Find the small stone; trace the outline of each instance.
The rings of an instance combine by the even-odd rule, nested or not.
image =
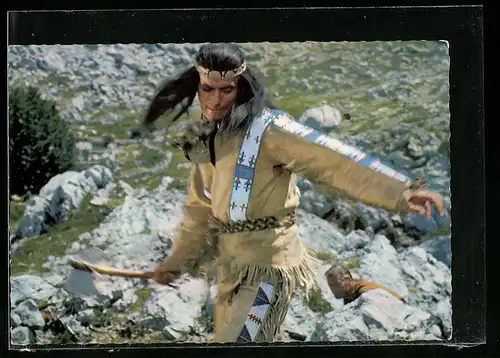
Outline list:
[[[17,314],[21,320],[22,324],[32,327],[39,328],[43,327],[46,324],[34,300],[32,299],[28,299],[19,304],[13,311],[13,312]]]
[[[25,326],[21,327],[17,327],[12,329],[11,332],[11,340],[12,344],[22,345],[26,345],[35,343],[35,337],[33,331],[28,327],[23,327]]]

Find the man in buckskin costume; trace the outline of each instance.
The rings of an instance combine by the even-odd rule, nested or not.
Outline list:
[[[152,101],[143,124],[148,128],[160,116],[175,113],[173,121],[185,113],[198,95],[202,116],[199,124],[188,129],[177,139],[177,145],[192,163],[183,219],[171,253],[165,262],[155,269],[154,280],[162,284],[170,283],[184,273],[196,271],[208,256],[213,257],[215,273],[218,291],[214,319],[214,342],[273,342],[285,317],[293,294],[299,289],[310,290],[315,284],[315,267],[319,262],[299,237],[295,213],[299,204],[300,194],[296,186],[297,175],[330,187],[339,195],[392,211],[420,213],[429,217],[432,203],[442,212],[442,201],[439,194],[427,191],[404,176],[384,165],[368,154],[298,123],[286,113],[266,105],[264,88],[248,65],[240,48],[232,44],[208,44],[201,47],[192,66],[175,78],[165,83]]]

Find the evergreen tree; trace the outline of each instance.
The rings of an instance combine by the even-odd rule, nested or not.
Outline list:
[[[23,195],[29,193],[37,193],[48,181],[52,177],[73,168],[75,158],[74,151],[74,139],[67,124],[61,117],[54,102],[43,99],[37,89],[32,87],[23,88],[19,87],[9,88],[9,170],[10,194]]]

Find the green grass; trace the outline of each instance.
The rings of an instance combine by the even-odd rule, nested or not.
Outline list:
[[[40,78],[37,82],[36,86],[38,87],[47,86],[52,86],[50,87],[57,86],[67,86],[69,85],[69,81],[68,79],[64,77],[60,77],[55,75],[50,74],[44,78]]]
[[[59,93],[60,98],[63,100],[68,101],[74,98],[77,93],[78,95],[78,92],[83,92],[87,91],[87,86],[81,85],[73,89],[72,87],[64,90],[61,90]]]
[[[435,230],[426,234],[426,235],[422,237],[421,242],[422,242],[438,237],[451,235],[451,227],[449,226],[441,226],[443,227],[439,227]]]
[[[329,252],[315,252],[316,257],[320,260],[327,264],[334,264],[337,260],[337,256]]]
[[[149,168],[152,168],[163,162],[166,158],[166,149],[162,152],[153,151],[146,148],[141,147],[137,144],[133,144],[122,148],[127,151],[127,154],[118,155],[117,159],[123,163],[120,174],[123,176],[127,174],[138,173],[142,172]],[[139,152],[137,156],[131,154],[132,151],[137,151]]]
[[[168,175],[174,178],[178,178],[187,179],[189,175],[191,169],[184,167],[179,167],[178,164],[190,163],[185,157],[183,151],[176,149],[172,149],[172,159],[171,163],[169,167]]]
[[[122,197],[117,197],[115,198],[110,198],[106,203],[105,201],[104,206],[110,209],[113,209],[122,205],[124,201],[124,198]]]
[[[279,108],[285,111],[295,118],[298,119],[304,111],[308,109],[309,107],[313,107],[321,104],[323,101],[328,99],[327,97],[315,96],[287,96],[286,98],[274,100],[273,103]]]
[[[130,144],[132,145],[127,145],[122,148],[126,153],[118,155],[117,158],[119,161],[123,163],[122,167],[121,168],[121,174],[128,174],[131,170],[133,173],[136,168],[137,170],[137,166],[136,162],[137,158],[131,153],[134,151],[141,151],[141,148],[139,144]]]
[[[9,229],[13,230],[23,215],[27,205],[26,201],[24,202],[19,202],[11,200],[9,202],[9,224],[10,222]]]
[[[163,178],[170,175],[170,169],[167,170],[141,176],[133,179],[129,179],[128,182],[131,186],[136,187],[140,187],[144,188],[149,191],[153,191],[160,185]],[[169,186],[169,188],[176,189],[186,189],[187,183],[187,175],[186,178],[174,178],[173,182]]]
[[[154,289],[148,288],[143,288],[145,289],[137,290],[135,293],[138,299],[137,300],[134,304],[130,306],[126,313],[128,315],[136,313],[141,311],[143,307],[147,300],[151,297],[153,290]]]
[[[306,302],[307,306],[314,312],[319,312],[325,314],[329,312],[333,311],[333,309],[329,302],[322,297],[321,292],[319,289],[312,289],[310,292]]]
[[[172,159],[169,167],[166,174],[175,180],[168,186],[171,188],[185,190],[188,182],[191,167],[179,166],[181,164],[190,163],[185,157],[183,151],[176,149],[172,149]]]
[[[119,176],[124,180],[134,187],[143,187],[150,191],[159,186],[163,177],[170,176],[175,180],[169,187],[185,189],[190,169],[181,168],[177,168],[177,164],[187,162],[187,160],[182,152],[174,148],[171,148],[166,145],[156,145],[154,146],[164,151],[171,151],[173,155],[168,169],[151,174],[145,172],[145,169],[154,167],[165,160],[166,154],[161,153],[141,147],[137,142],[121,148],[128,152],[136,150],[140,153],[135,157],[131,155],[121,155],[117,157],[123,164]],[[114,134],[116,138],[124,138],[126,131],[137,126],[137,120],[141,119],[141,113],[127,113],[119,111],[113,112],[122,115],[124,119],[111,126],[107,126],[97,122],[87,125],[87,132],[93,129],[100,133]],[[169,120],[166,116],[159,118],[155,124],[155,128],[159,129],[163,128],[169,124]],[[130,179],[124,179],[124,175],[140,173],[144,171],[146,174]],[[178,120],[179,123],[195,119],[191,116],[185,115]],[[101,111],[94,114],[94,119],[105,117],[106,112]],[[169,135],[175,135],[178,131],[170,131]],[[153,134],[147,134],[151,139]]]
[[[170,188],[185,189],[187,184],[188,177],[190,172],[190,168],[178,167],[178,164],[184,163],[188,163],[182,151],[173,148],[169,150],[173,153],[169,167],[165,170],[154,173],[141,176],[140,177],[128,180],[129,184],[135,187],[144,187],[146,190],[151,191],[157,188],[160,184],[162,179],[167,176],[173,177],[174,181],[169,186]]]
[[[114,111],[100,109],[88,114],[87,118],[93,121],[86,125],[85,124],[87,132],[93,129],[97,131],[97,136],[112,135],[119,139],[127,139],[127,131],[136,127],[141,119],[142,113],[134,112],[129,112],[122,110],[112,110]],[[100,122],[100,120],[111,114],[116,114],[122,116],[123,118],[116,121],[112,124],[107,125]],[[71,125],[74,131],[82,125],[78,124]]]
[[[31,272],[36,272],[40,273],[50,271],[50,269],[43,267],[49,256],[54,256],[59,257],[63,256],[68,248],[70,248],[73,242],[78,241],[78,236],[83,233],[93,231],[102,222],[106,215],[102,212],[90,204],[91,195],[88,195],[84,200],[79,210],[75,211],[67,221],[49,228],[48,232],[38,236],[24,239],[22,245],[11,254],[11,275],[15,276]]]
[[[173,189],[182,190],[186,190],[188,184],[188,180],[186,179],[174,179],[172,183],[169,186],[169,188]]]
[[[142,162],[141,166],[143,167],[150,168],[155,166],[164,161],[166,157],[165,153],[162,153],[155,151],[147,149],[143,149],[140,153],[135,159],[135,161],[139,161]]]
[[[360,262],[361,258],[359,254],[356,253],[344,262],[344,267],[347,269],[351,269],[360,267]]]

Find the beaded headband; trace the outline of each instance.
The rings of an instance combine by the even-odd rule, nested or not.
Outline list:
[[[243,73],[246,69],[247,65],[245,60],[240,66],[234,69],[225,71],[212,70],[204,68],[200,65],[195,66],[201,76],[206,77],[212,79],[219,79],[232,80]]]

